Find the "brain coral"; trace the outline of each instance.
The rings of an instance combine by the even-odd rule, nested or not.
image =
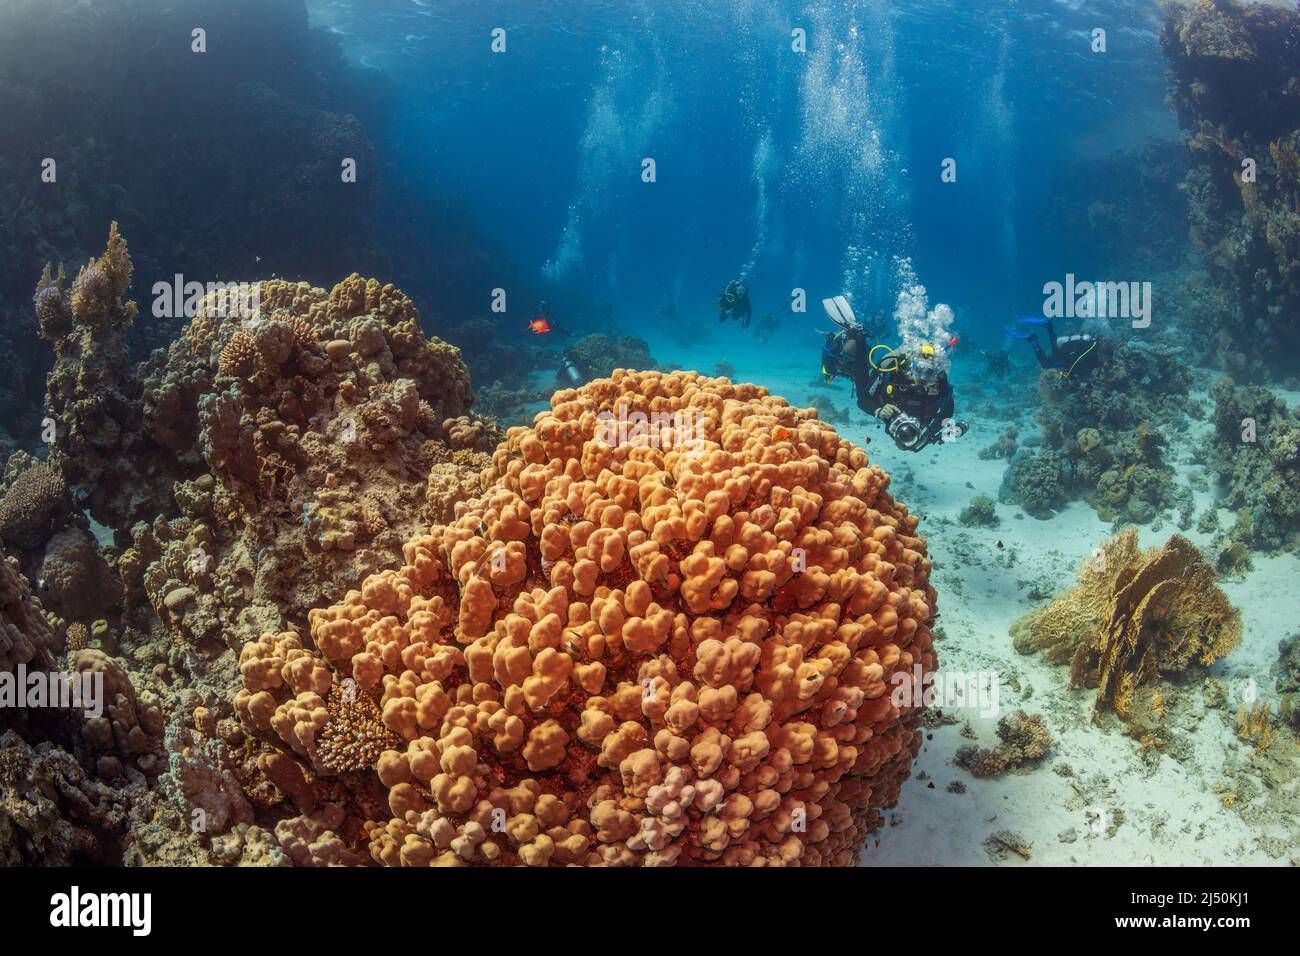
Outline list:
[[[338,834],[386,865],[849,865],[894,802],[920,744],[921,707],[895,706],[890,690],[933,670],[931,567],[914,517],[887,492],[889,477],[825,423],[756,387],[698,375],[617,370],[612,378],[558,393],[531,428],[514,428],[494,455],[493,484],[447,524],[405,543],[403,567],[372,575],[340,603],[310,613],[313,650],[294,634],[267,635],[243,649],[237,709],[245,725],[327,777],[342,741],[329,704],[340,691],[369,696],[398,744],[379,754],[373,769],[386,792],[390,819],[373,820],[374,806],[359,799]],[[600,415],[641,412],[675,415],[676,427],[614,433]],[[364,728],[358,751],[380,735]]]

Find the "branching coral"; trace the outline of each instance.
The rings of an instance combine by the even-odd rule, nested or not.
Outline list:
[[[828,425],[757,388],[686,373],[622,373],[560,394],[530,428],[514,428],[494,456],[494,484],[451,522],[406,542],[404,566],[370,576],[342,602],[311,613],[312,651],[292,634],[269,635],[244,648],[238,709],[244,724],[323,774],[330,769],[320,744],[333,733],[323,693],[349,677],[360,694],[377,696],[384,726],[403,742],[379,755],[374,770],[387,791],[391,820],[364,823],[358,806],[335,828],[365,841],[374,860],[386,864],[841,865],[850,864],[897,795],[919,744],[920,706],[894,705],[890,690],[932,670],[933,589],[916,519],[888,495],[888,477]],[[672,440],[613,440],[599,416],[637,411],[687,415],[699,429],[659,433]]]
[[[374,766],[385,751],[397,747],[400,743],[399,736],[383,724],[381,712],[370,695],[356,690],[353,684],[344,689],[336,685],[331,687],[327,700],[328,719],[316,735],[315,751],[324,769],[334,773],[367,770]]]
[[[1162,676],[1183,670],[1193,663],[1208,664],[1232,650],[1241,639],[1241,616],[1216,585],[1217,574],[1191,542],[1175,534],[1160,549],[1138,550],[1135,529],[1127,527],[1087,562],[1080,574],[1079,584],[1046,607],[1031,612],[1012,626],[1015,648],[1025,654],[1043,648],[1051,660],[1071,659],[1071,686],[1097,687],[1095,711],[1112,710],[1126,721],[1132,716],[1134,697],[1140,688],[1152,689]]]

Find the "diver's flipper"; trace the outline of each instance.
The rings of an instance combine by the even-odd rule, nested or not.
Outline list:
[[[1004,326],[1004,333],[1009,337],[1023,341],[1030,340],[1033,336],[1029,333],[1022,333],[1008,326]]]
[[[861,331],[862,327],[856,318],[851,306],[845,297],[841,295],[822,300],[823,307],[829,317],[837,326],[848,331]]]
[[[1046,326],[1050,324],[1051,320],[1039,317],[1023,317],[1018,319],[1018,323],[1039,326]]]

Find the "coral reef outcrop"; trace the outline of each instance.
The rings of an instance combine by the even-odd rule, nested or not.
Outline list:
[[[17,559],[0,560],[0,674],[8,681],[0,714],[0,865],[119,864],[131,806],[145,794],[149,781],[162,770],[163,715],[157,695],[148,690],[140,693],[120,663],[97,649],[79,649],[64,669],[56,636],[39,601],[19,571]],[[56,700],[56,688],[74,680],[84,696],[73,697],[70,709]]]
[[[635,336],[608,335],[604,333],[593,333],[577,340],[568,347],[568,351],[582,372],[589,377],[609,377],[615,369],[653,370],[661,367],[650,353],[648,343],[642,338]]]
[[[1231,379],[1220,379],[1210,388],[1214,403],[1214,429],[1209,441],[1208,463],[1217,477],[1222,504],[1239,511],[1239,522],[1230,539],[1263,551],[1300,548],[1300,412],[1262,386],[1237,386]]]
[[[1278,653],[1279,659],[1273,670],[1276,674],[1275,685],[1281,699],[1280,710],[1282,717],[1292,725],[1296,732],[1300,734],[1300,632],[1285,638],[1279,643]]]
[[[429,523],[450,518],[453,501],[478,487],[477,476],[490,461],[482,450],[495,442],[493,427],[466,414],[472,398],[467,371],[453,346],[424,338],[414,306],[397,289],[353,275],[330,291],[275,280],[260,283],[259,312],[252,317],[234,315],[220,292],[203,299],[193,321],[165,353],[158,352],[140,368],[148,426],[157,443],[193,444],[205,467],[203,474],[174,483],[175,517],[136,525],[121,561],[127,586],[147,595],[152,608],[186,645],[237,646],[267,627],[279,628],[284,617],[301,619],[322,594],[333,595],[394,560],[404,539]]]
[[[955,753],[954,763],[979,778],[996,777],[1009,770],[1038,764],[1055,744],[1044,724],[1042,716],[1018,710],[999,719],[997,727],[998,745],[993,748],[979,748],[973,745],[964,745]]]
[[[34,464],[15,479],[3,502],[58,494],[50,470],[79,492],[91,516],[113,531],[122,550],[115,563],[130,598],[144,597],[179,647],[204,645],[214,655],[290,618],[392,561],[404,539],[433,521],[448,519],[453,502],[475,487],[498,435],[493,426],[467,414],[472,397],[467,371],[455,348],[423,334],[413,303],[394,287],[353,275],[329,291],[277,280],[213,290],[197,303],[195,316],[173,343],[130,370],[124,336],[136,308],[124,298],[132,270],[126,244],[113,228],[106,253],[83,269],[70,289],[48,268],[37,293],[38,310],[47,309],[43,330],[56,349],[56,366],[50,377],[49,413],[56,423],[49,466]],[[53,608],[85,620],[117,596],[63,586],[69,564],[101,562],[83,534],[69,531],[56,536],[44,558]],[[28,503],[10,523],[25,532],[44,509]],[[68,306],[56,309],[44,300],[53,292]],[[145,631],[151,625],[136,612],[131,623]]]
[[[781,865],[850,864],[897,795],[920,743],[921,689],[897,707],[889,688],[913,684],[937,666],[931,644],[935,597],[918,520],[890,496],[887,476],[830,426],[758,388],[698,375],[617,370],[612,378],[558,393],[530,428],[514,428],[493,456],[493,484],[449,521],[405,542],[403,565],[374,573],[340,601],[311,612],[311,644],[292,632],[266,633],[241,652],[240,720],[320,786],[337,777],[353,794],[346,813],[313,834],[387,864]],[[625,437],[609,424],[639,410],[676,423]]]
[[[173,456],[150,440],[144,429],[140,384],[130,373],[127,334],[137,312],[136,304],[125,299],[133,269],[128,249],[114,222],[104,254],[81,268],[69,289],[62,268],[56,274],[48,265],[37,287],[35,302],[41,337],[52,345],[56,359],[47,381],[46,414],[54,430],[48,463],[59,472],[66,486],[80,489],[77,505],[107,527],[124,527],[150,516],[155,502],[165,496],[172,478]]]
[[[1041,440],[1039,447],[1021,447],[1012,454],[998,496],[1005,503],[1018,503],[1033,517],[1046,518],[1075,498],[1083,498],[1107,521],[1145,523],[1177,502],[1171,482],[1173,471],[1164,461],[1165,431],[1181,426],[1186,416],[1186,397],[1190,379],[1180,348],[1146,343],[1107,341],[1098,346],[1103,355],[1096,368],[1065,377],[1058,370],[1043,370],[1039,380]],[[990,457],[999,453],[994,445]]]
[[[22,566],[40,585],[32,624],[14,628],[40,641],[8,640],[13,659],[66,649],[69,672],[100,677],[108,690],[105,714],[59,728],[17,728],[26,740],[58,741],[91,777],[114,788],[115,832],[130,863],[281,865],[295,861],[344,862],[362,859],[322,838],[344,797],[282,760],[260,759],[232,715],[238,673],[235,649],[265,632],[307,627],[307,611],[400,560],[403,542],[454,516],[459,503],[481,492],[500,429],[469,412],[473,399],[467,370],[454,346],[425,336],[414,304],[396,288],[354,274],[330,290],[277,280],[213,289],[196,301],[193,318],[167,349],[130,368],[124,336],[136,306],[125,298],[131,271],[126,245],[114,228],[106,254],[83,268],[74,282],[48,268],[37,293],[36,312],[58,356],[50,383],[49,414],[55,424],[49,464],[15,453],[0,488],[0,536],[13,541]],[[372,751],[354,746],[355,710],[332,699],[324,710],[337,713],[333,767],[345,769]],[[270,826],[258,827],[257,815],[270,813]],[[377,745],[394,743],[382,726]]]
[[[13,559],[0,560],[0,672],[13,673],[18,664],[31,664],[34,668],[45,668],[51,665],[56,644],[55,637],[39,606],[33,598],[30,587],[19,571]]]

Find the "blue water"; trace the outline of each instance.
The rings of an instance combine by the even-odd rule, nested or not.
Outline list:
[[[392,113],[377,145],[389,169],[388,196],[416,197],[431,191],[460,205],[475,228],[502,252],[500,285],[527,291],[510,306],[522,318],[538,296],[550,299],[558,315],[609,302],[617,328],[656,340],[655,313],[665,302],[711,323],[713,298],[727,279],[742,274],[750,283],[756,315],[770,310],[783,316],[774,347],[810,349],[821,297],[847,292],[860,313],[890,312],[897,289],[896,258],[906,257],[931,298],[955,309],[955,331],[973,342],[994,343],[1007,317],[1041,309],[1042,283],[1095,266],[1085,237],[1071,234],[1058,212],[1064,176],[1078,193],[1080,164],[1139,147],[1149,138],[1176,139],[1176,124],[1165,104],[1156,4],[1123,2],[884,2],[772,3],[701,0],[485,3],[480,0],[312,0],[311,24],[333,31],[351,63],[382,75],[392,90]],[[808,289],[809,314],[790,316],[791,289]],[[1090,51],[1090,33],[1097,26],[1107,31],[1107,52]],[[806,30],[807,53],[791,51],[793,29]],[[941,182],[941,162],[956,160],[957,182]],[[506,30],[506,52],[491,52],[491,31]],[[641,163],[654,158],[657,182],[641,182]],[[698,363],[709,369],[716,360],[716,341]],[[744,338],[729,332],[728,348],[747,349]]]

